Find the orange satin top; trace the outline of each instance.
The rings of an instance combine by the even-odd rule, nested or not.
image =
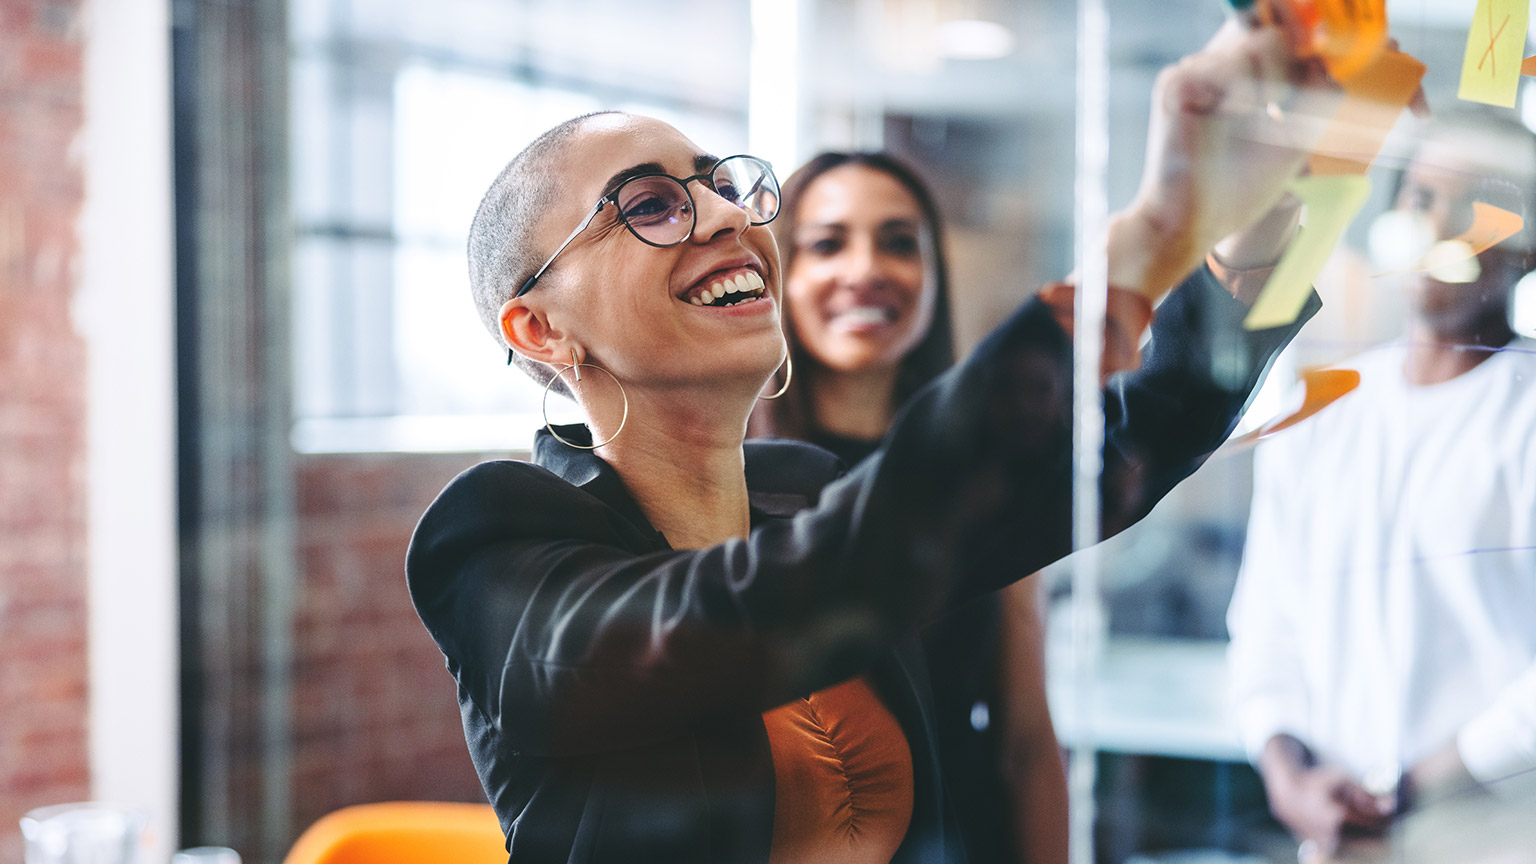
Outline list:
[[[905,735],[896,720],[864,678],[856,678],[769,711],[763,717],[770,744],[776,787],[769,864],[888,864],[907,833],[912,813],[914,794],[912,757]]]

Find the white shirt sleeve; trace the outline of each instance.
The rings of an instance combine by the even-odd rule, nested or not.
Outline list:
[[[1536,789],[1536,662],[1499,692],[1491,704],[1475,715],[1457,732],[1456,745],[1463,762],[1473,778],[1484,785],[1495,784],[1523,774],[1522,780],[1500,784],[1504,788]],[[1520,479],[1521,496],[1526,502],[1526,536],[1511,538],[1529,545],[1536,537],[1536,451],[1527,448],[1524,453],[1523,475]]]
[[[1276,734],[1288,733],[1307,740],[1308,695],[1305,681],[1295,598],[1300,564],[1297,555],[1297,526],[1288,454],[1295,451],[1283,437],[1259,445],[1256,453],[1254,495],[1243,559],[1227,621],[1231,640],[1228,651],[1229,696],[1238,732],[1249,757],[1255,764],[1267,741]]]
[[[1501,692],[1494,702],[1462,727],[1457,736],[1457,748],[1470,774],[1481,783],[1489,784],[1521,774],[1536,774],[1536,664]]]

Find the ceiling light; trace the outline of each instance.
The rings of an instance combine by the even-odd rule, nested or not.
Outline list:
[[[1012,32],[1002,25],[994,22],[981,20],[954,20],[943,23],[940,27],[938,34],[939,49],[942,56],[949,59],[978,60],[1003,58],[1013,51],[1016,41]]]

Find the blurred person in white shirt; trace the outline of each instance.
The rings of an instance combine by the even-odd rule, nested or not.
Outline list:
[[[1309,849],[1327,855],[1346,833],[1377,833],[1406,808],[1518,776],[1528,782],[1536,768],[1536,446],[1536,343],[1517,337],[1508,321],[1511,295],[1533,262],[1532,226],[1474,257],[1463,241],[1479,201],[1531,217],[1532,176],[1536,173],[1536,137],[1511,119],[1470,115],[1430,126],[1402,178],[1393,213],[1383,219],[1387,243],[1435,267],[1398,275],[1410,309],[1404,338],[1343,364],[1361,371],[1360,387],[1312,419],[1266,441],[1258,449],[1253,506],[1243,564],[1228,617],[1233,704],[1244,743],[1262,775],[1272,811]]]

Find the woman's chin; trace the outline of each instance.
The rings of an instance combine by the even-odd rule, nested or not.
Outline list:
[[[819,365],[833,372],[848,374],[869,373],[898,366],[905,352],[900,345],[891,340],[839,340],[840,344],[836,345],[833,350],[814,352]]]
[[[782,383],[782,342],[765,350],[759,355],[734,363],[727,357],[707,358],[706,362],[694,365],[681,375],[671,376],[669,381],[659,382],[664,388],[709,393],[713,398],[745,396],[754,396],[761,388],[776,387],[775,381]],[[771,365],[764,358],[779,360]]]

